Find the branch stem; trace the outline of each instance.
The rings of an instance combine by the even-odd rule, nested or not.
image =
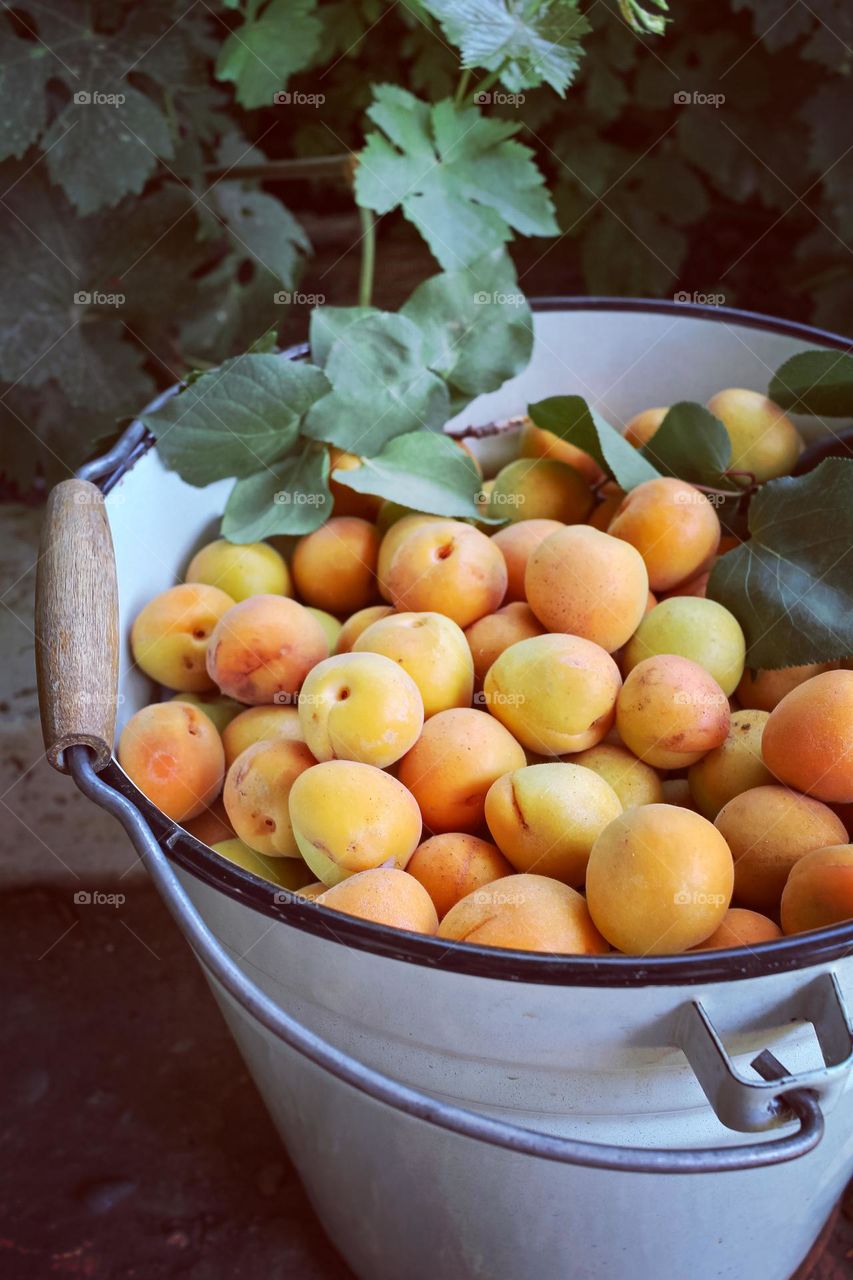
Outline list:
[[[369,209],[363,207],[359,209],[362,230],[361,253],[362,251],[358,300],[359,305],[365,307],[371,304],[374,278],[376,239],[375,220],[373,212]]]

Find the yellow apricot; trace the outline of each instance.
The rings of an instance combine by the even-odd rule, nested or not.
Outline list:
[[[224,771],[224,753],[219,735],[210,719],[196,707],[178,700],[144,706],[130,718],[121,733],[118,748],[118,759],[126,774],[151,802],[170,818],[179,823],[200,815],[217,796],[222,786]]]
[[[327,611],[311,606],[305,606],[307,611],[320,623],[325,633],[330,652],[334,653],[342,627],[340,621]]]
[[[746,649],[744,633],[733,614],[715,601],[702,598],[674,597],[659,603],[647,613],[626,646],[622,662],[623,675],[627,675],[641,660],[661,654],[675,654],[692,660],[705,669],[718,683],[727,696],[733,693],[743,673]]]
[[[695,812],[699,812],[691,791],[687,778],[665,778],[662,783],[662,801],[666,804],[684,808]]]
[[[593,504],[592,493],[584,477],[571,466],[550,458],[531,459],[519,458],[504,467],[495,478],[490,497],[488,515],[493,518],[505,519],[511,522],[535,519],[548,519],[568,524],[582,522],[589,513]]]
[[[504,606],[495,612],[479,619],[465,630],[465,634],[473,659],[476,685],[481,686],[488,670],[504,650],[521,640],[544,634],[544,629],[527,604],[515,602]]]
[[[853,802],[853,671],[841,669],[822,673],[795,688],[785,696],[771,712],[762,737],[762,752],[766,765],[779,780],[820,800],[842,804]]]
[[[772,784],[776,780],[764,763],[761,751],[761,740],[769,713],[752,710],[740,710],[732,713],[728,734],[722,744],[707,753],[702,759],[690,766],[688,777],[690,791],[698,810],[712,822],[723,806],[736,796],[755,787]]]
[[[383,501],[380,497],[359,493],[336,480],[330,478],[329,487],[334,503],[332,513],[332,517],[357,517],[373,522],[377,517]],[[337,469],[347,471],[355,469],[362,465],[362,458],[356,455],[342,450],[335,446],[329,446],[330,464],[330,473]]]
[[[335,760],[320,763],[300,774],[291,788],[289,805],[294,834],[299,850],[316,877],[330,887],[358,872],[382,866],[390,861],[398,868],[404,868],[420,840],[422,828],[421,814],[416,799],[399,780],[374,766],[357,762]]]
[[[391,597],[388,588],[388,575],[393,558],[399,546],[413,530],[425,524],[441,520],[442,518],[421,513],[412,512],[399,516],[388,528],[381,540],[377,561],[376,575],[379,592],[383,599],[390,601]]]
[[[529,766],[504,775],[493,784],[486,796],[485,807],[486,822],[497,845],[516,871],[539,873],[578,888],[583,884],[589,855],[596,838],[609,823],[622,812],[622,804],[615,792],[602,777],[575,764],[556,762]]]
[[[233,699],[221,694],[209,694],[177,693],[173,695],[172,700],[186,702],[204,712],[213,723],[218,732],[222,734],[225,728],[243,709],[242,704]]]
[[[593,845],[588,864],[586,883],[587,902],[594,924],[611,944],[627,954],[676,954],[699,945],[721,925],[731,898],[734,875],[731,851],[720,833],[709,821],[688,810],[663,803],[631,807],[607,826]]]
[[[449,940],[483,946],[561,954],[602,954],[609,950],[606,943],[594,926],[582,895],[565,884],[542,875],[521,874],[510,876],[475,890],[459,901],[445,916],[439,925],[438,936]]]
[[[618,668],[612,658],[598,645],[574,635],[546,634],[516,643],[504,652],[487,672],[484,683],[484,700],[492,716],[501,721],[525,748],[543,755],[560,755],[581,751],[601,741],[611,727],[621,680]]]
[[[625,439],[635,447],[640,449],[650,441],[660,426],[668,412],[668,407],[656,407],[644,410],[636,414],[626,423],[624,433]]]
[[[563,525],[556,519],[532,519],[524,518],[506,526],[492,535],[492,541],[500,549],[507,567],[508,581],[505,602],[526,601],[525,576],[528,560],[534,549],[549,535],[560,531]]]
[[[793,666],[778,669],[750,671],[746,669],[735,693],[736,698],[742,707],[770,712],[790,692],[815,676],[831,670],[838,670],[839,662]]]
[[[641,555],[628,544],[588,526],[568,526],[549,536],[534,549],[529,559],[525,579],[528,603],[548,631],[569,633],[593,642],[610,652],[620,648],[633,634],[645,613],[649,587],[648,577]]]
[[[619,735],[625,744],[637,757],[656,768],[676,769],[691,765],[706,753],[724,742],[728,732],[731,712],[728,700],[717,682],[698,664],[680,656],[665,654],[645,659],[632,669],[626,678],[617,702],[616,723]]]
[[[211,678],[223,693],[251,705],[271,703],[296,693],[311,668],[328,655],[328,643],[322,626],[302,605],[293,600],[281,596],[259,595],[233,606],[222,616],[212,633],[207,652],[207,668]]]
[[[597,485],[602,478],[602,472],[597,462],[590,455],[546,429],[535,426],[530,419],[525,417],[522,421],[522,427],[519,451],[521,458],[551,458],[571,466],[581,474],[590,486]]]
[[[751,947],[780,938],[783,933],[776,923],[763,914],[744,908],[730,908],[726,913],[721,924],[710,937],[694,949],[698,950],[728,949],[742,947]]]
[[[375,525],[357,517],[334,516],[321,527],[299,539],[294,550],[291,566],[294,582],[299,595],[306,603],[334,614],[349,614],[374,602],[377,592],[376,573],[380,536]]]
[[[803,855],[813,849],[846,842],[847,834],[842,822],[825,804],[777,785],[758,786],[736,796],[721,809],[715,820],[715,825],[728,842],[735,860],[735,896],[739,904],[767,914],[776,914],[789,872]]]
[[[421,883],[430,895],[440,919],[460,900],[473,891],[502,877],[513,874],[513,868],[494,844],[469,833],[449,832],[430,837],[418,846],[406,867],[407,872]]]
[[[311,871],[300,857],[265,857],[252,849],[240,839],[232,838],[219,841],[211,847],[217,854],[259,878],[270,882],[284,890],[293,892],[302,890],[311,883]]]
[[[336,759],[354,760],[384,768],[394,763],[412,747],[419,737],[424,721],[423,701],[415,681],[399,664],[381,654],[360,652],[332,656],[318,664],[307,676],[299,696],[299,715],[303,738],[318,762]]]
[[[441,520],[414,528],[404,538],[394,553],[388,572],[387,585],[392,603],[399,610],[441,612],[463,628],[500,606],[507,588],[507,570],[501,552],[486,535],[471,526],[455,520]]]
[[[218,797],[212,804],[195,817],[187,820],[182,824],[186,830],[201,842],[211,847],[220,842],[232,839],[235,833],[225,811],[221,797]]]
[[[240,754],[228,770],[223,793],[225,808],[236,835],[255,852],[271,857],[298,857],[299,853],[294,836],[288,806],[289,794],[296,779],[306,770],[315,764],[315,760],[305,743],[279,738],[255,743]]]
[[[371,605],[352,614],[343,624],[338,635],[334,651],[339,654],[350,652],[359,636],[374,622],[394,613],[393,607],[389,605]]]
[[[456,623],[442,614],[433,612],[416,612],[392,613],[370,625],[355,641],[352,652],[372,652],[381,654],[397,663],[412,677],[421,694],[426,720],[439,712],[456,707],[470,707],[473,693],[474,673],[472,656],[464,633]]]
[[[663,788],[660,776],[654,768],[637,758],[628,748],[616,743],[605,741],[572,756],[571,763],[579,765],[592,771],[607,782],[616,794],[624,808],[639,804],[660,803],[663,799]]]
[[[741,388],[731,388],[719,392],[708,401],[707,407],[724,425],[732,443],[731,470],[750,472],[759,483],[791,473],[797,462],[804,443],[797,429],[778,404],[761,393]]]
[[[686,482],[670,477],[661,477],[641,483],[625,497],[609,526],[608,533],[633,545],[645,561],[650,587],[653,591],[666,591],[695,576],[717,551],[721,535],[720,523],[715,509],[704,493]]]
[[[588,518],[587,523],[602,532],[606,532],[625,496],[625,492],[613,482],[607,482],[596,491],[597,502]]]
[[[184,692],[205,692],[214,690],[215,686],[204,665],[210,639],[218,622],[233,606],[233,599],[219,588],[205,584],[186,584],[177,585],[157,595],[143,607],[132,624],[130,641],[134,662],[148,677],[169,688]]]
[[[303,741],[297,706],[280,705],[272,706],[263,705],[247,708],[231,721],[222,732],[226,769],[248,747],[259,741],[281,738],[293,741]]]
[[[419,882],[402,869],[384,867],[362,871],[329,888],[315,899],[317,904],[342,913],[396,928],[418,933],[435,934],[438,924],[436,911],[428,893]]]
[[[420,738],[399,763],[398,780],[408,788],[419,804],[425,825],[434,833],[476,831],[483,822],[485,797],[492,783],[503,774],[526,764],[523,749],[499,722],[484,712],[468,708],[442,711],[426,721]]]
[[[186,572],[185,581],[189,583],[203,583],[223,589],[235,603],[258,594],[279,594],[288,596],[292,594],[289,570],[283,556],[266,542],[238,544],[219,539],[202,547],[193,557]]]
[[[788,934],[824,928],[853,919],[853,845],[841,844],[809,851],[796,862],[790,873],[781,897],[781,919],[784,932]]]

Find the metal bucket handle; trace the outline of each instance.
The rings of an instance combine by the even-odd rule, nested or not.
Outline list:
[[[767,1052],[752,1064],[765,1081],[749,1081],[739,1076],[706,1013],[696,1001],[684,1007],[674,1033],[718,1115],[733,1127],[764,1130],[797,1119],[796,1132],[757,1144],[686,1150],[620,1146],[584,1142],[531,1130],[436,1099],[363,1064],[314,1033],[280,1008],[233,962],[195,908],[149,826],[133,802],[97,776],[109,758],[114,732],[118,674],[117,587],[113,549],[101,493],[87,481],[70,479],[52,492],[43,529],[36,603],[39,692],[46,747],[53,766],[71,773],[82,793],[120,820],[195,954],[223,989],[275,1037],[328,1073],[378,1102],[450,1132],[521,1154],[566,1164],[637,1173],[707,1173],[763,1167],[797,1159],[815,1148],[824,1134],[824,1119],[817,1095],[840,1087],[853,1058],[853,1034],[834,978],[824,987],[815,1024],[828,1065],[819,1071],[791,1077]]]

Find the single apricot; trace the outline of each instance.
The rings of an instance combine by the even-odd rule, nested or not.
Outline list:
[[[326,637],[330,652],[335,652],[342,625],[338,619],[326,611],[309,605],[305,606],[307,610],[322,626]]]
[[[526,761],[523,749],[502,724],[484,712],[468,708],[442,711],[426,721],[420,738],[398,765],[398,779],[417,800],[426,826],[432,833],[476,831],[483,823],[485,798],[491,784],[504,773],[523,767]]]
[[[224,806],[237,836],[254,851],[269,857],[299,857],[299,852],[293,832],[287,800],[295,780],[316,761],[305,743],[279,738],[255,743],[240,754],[228,770],[223,793]]]
[[[660,426],[669,411],[668,407],[654,407],[642,411],[636,414],[626,423],[624,433],[625,439],[636,448],[640,449],[650,441]]]
[[[182,824],[188,832],[203,843],[211,847],[220,842],[232,839],[235,835],[232,825],[229,820],[220,796],[208,807],[195,817],[187,820]]]
[[[207,667],[209,675],[222,692],[244,703],[254,705],[272,703],[294,695],[313,666],[328,655],[328,642],[322,626],[302,605],[293,600],[281,596],[259,595],[233,606],[222,616],[212,633],[207,652]]]
[[[781,921],[785,933],[789,934],[824,928],[853,919],[853,845],[842,844],[811,850],[796,862],[789,875],[781,897]]]
[[[539,544],[530,555],[525,577],[525,587],[529,604],[548,631],[569,633],[593,642],[609,652],[621,648],[635,631],[644,615],[648,599],[649,579],[640,553],[627,543],[588,526],[575,525],[552,534]]]
[[[373,623],[395,612],[391,605],[371,605],[352,614],[343,624],[338,635],[334,651],[337,654],[350,652],[359,636]]]
[[[732,855],[723,836],[709,821],[688,810],[663,803],[631,807],[608,825],[594,843],[587,868],[586,893],[590,913],[597,928],[614,947],[628,954],[676,954],[699,945],[721,925],[731,900],[734,876]]]
[[[463,628],[500,606],[507,588],[507,570],[502,554],[489,537],[471,526],[455,520],[441,520],[414,528],[403,539],[394,554],[388,571],[387,584],[392,604],[401,611],[435,611],[445,614]]]
[[[391,598],[388,586],[388,575],[393,558],[398,548],[411,531],[423,525],[441,520],[441,517],[429,515],[422,513],[410,512],[401,515],[390,525],[382,538],[378,555],[376,572],[378,589],[383,599],[389,602]]]
[[[746,649],[745,636],[737,620],[729,610],[715,601],[702,598],[673,597],[659,603],[648,612],[625,647],[622,662],[623,675],[627,675],[641,660],[661,654],[675,654],[689,659],[701,666],[716,680],[727,696],[733,693],[743,673]]]
[[[785,414],[780,406],[761,393],[741,388],[731,388],[719,392],[708,401],[707,407],[724,425],[733,446],[729,469],[751,473],[758,483],[792,473],[804,445],[803,439],[794,424]]]
[[[258,594],[292,595],[290,575],[286,562],[279,552],[265,542],[238,544],[219,539],[202,547],[192,558],[186,572],[185,581],[189,583],[205,583],[225,591],[235,603]]]
[[[665,778],[662,783],[663,803],[687,809],[694,812],[698,812],[697,806],[690,789],[688,779],[683,777]]]
[[[787,694],[815,676],[838,668],[840,664],[836,662],[785,667],[780,669],[750,671],[746,669],[734,694],[742,708],[755,709],[771,712]]]
[[[465,635],[469,645],[474,665],[475,683],[481,688],[487,671],[505,650],[521,640],[544,634],[544,629],[527,604],[519,602],[513,602],[478,620],[466,629]]]
[[[224,753],[220,737],[210,719],[194,705],[177,701],[168,701],[143,707],[130,718],[121,733],[118,748],[119,763],[133,783],[168,817],[179,823],[198,816],[214,801],[222,786],[224,771]]]
[[[713,677],[695,662],[677,655],[663,654],[640,661],[626,677],[616,705],[616,722],[618,733],[625,744],[638,758],[659,769],[676,769],[691,765],[705,754],[725,741],[728,732],[731,714],[728,699]]]
[[[288,891],[304,891],[305,887],[310,884],[311,876],[310,870],[301,858],[265,857],[252,849],[238,838],[229,838],[221,841],[212,846],[218,855],[258,877]]]
[[[853,671],[842,669],[822,673],[795,688],[782,699],[770,714],[762,739],[762,754],[769,769],[781,781],[820,800],[842,804],[853,802]]]
[[[507,566],[508,584],[505,599],[507,603],[517,601],[526,602],[525,577],[528,560],[534,549],[549,535],[560,531],[563,525],[556,519],[534,519],[522,518],[492,534],[492,541],[500,550]]]
[[[378,552],[381,539],[376,526],[358,517],[334,516],[323,525],[297,542],[291,564],[294,582],[299,595],[305,603],[335,614],[349,614],[372,603],[377,596],[376,573]]]
[[[134,662],[147,676],[170,689],[186,692],[206,692],[214,690],[215,686],[205,666],[209,642],[219,621],[234,605],[232,598],[219,588],[205,584],[185,583],[171,588],[159,594],[146,604],[135,619],[131,629],[130,643]]]
[[[399,780],[374,766],[358,762],[333,760],[317,764],[300,775],[291,788],[289,805],[294,834],[299,850],[316,877],[331,886],[358,872],[380,867],[389,862],[402,870],[421,839],[422,820],[416,799]]]
[[[546,634],[518,642],[503,652],[487,672],[484,683],[484,701],[490,713],[504,725],[524,747],[543,756],[568,754],[581,751],[600,742],[612,726],[621,677],[615,662],[600,646],[574,635]]]
[[[485,813],[487,825],[500,850],[517,872],[536,872],[575,887],[582,886],[591,849],[600,832],[622,812],[622,804],[615,792],[602,777],[575,764],[556,762],[529,766],[504,775],[493,783],[486,796]]]
[[[694,949],[698,950],[730,949],[741,947],[753,947],[762,943],[776,940],[782,936],[782,931],[775,922],[763,914],[744,908],[729,908],[720,925],[712,935]]]
[[[706,598],[707,588],[710,577],[710,570],[701,572],[684,583],[680,584],[667,594],[667,598],[686,597]]]
[[[614,482],[608,481],[597,490],[597,502],[588,518],[587,523],[602,532],[606,532],[612,519],[625,497],[625,492]]]
[[[616,794],[624,808],[640,804],[659,803],[663,801],[663,786],[661,778],[656,770],[636,757],[628,748],[616,743],[604,741],[572,756],[571,763],[587,768],[606,781]]]
[[[789,874],[799,859],[810,850],[846,842],[847,833],[840,819],[825,804],[777,785],[758,786],[736,796],[721,809],[715,820],[715,825],[728,842],[735,860],[735,897],[739,904],[767,914],[777,914],[782,893]]]
[[[420,735],[424,720],[423,702],[416,683],[400,665],[385,656],[369,652],[359,652],[332,656],[318,664],[307,676],[299,696],[299,715],[303,738],[317,761],[338,759],[353,760],[385,768],[394,763],[412,747]]]
[[[551,458],[571,466],[581,474],[590,486],[598,484],[602,478],[602,471],[595,459],[590,455],[546,429],[537,427],[526,415],[522,420],[519,454],[524,458]]]
[[[178,693],[173,695],[172,700],[186,702],[204,712],[213,723],[218,732],[222,734],[226,726],[244,709],[241,703],[224,695],[215,693],[208,694]]]
[[[768,717],[767,711],[739,710],[732,713],[728,733],[722,744],[709,752],[690,767],[688,775],[690,791],[699,812],[713,822],[722,807],[736,796],[753,788],[772,784],[776,781],[763,761],[761,749],[762,736]]]
[[[222,732],[226,769],[248,747],[257,742],[278,738],[282,738],[292,741],[304,741],[297,707],[281,705],[269,706],[264,705],[247,708],[231,721]]]
[[[564,954],[604,954],[609,948],[594,926],[582,895],[565,884],[542,875],[519,874],[507,877],[475,890],[459,901],[445,916],[439,925],[438,936],[452,941],[517,950]]]
[[[381,498],[373,495],[359,493],[337,480],[330,478],[329,487],[333,500],[332,517],[356,517],[375,522],[383,502]],[[330,474],[335,470],[350,471],[362,466],[362,458],[330,444],[329,448]]]
[[[473,659],[465,634],[453,620],[437,612],[416,612],[392,613],[372,624],[354,641],[353,652],[381,654],[399,664],[413,679],[421,694],[426,720],[439,712],[458,707],[470,707],[473,693],[474,679]]]
[[[608,529],[609,534],[632,545],[642,556],[648,572],[649,586],[654,592],[667,591],[696,575],[717,551],[722,531],[716,510],[703,492],[686,482],[670,477],[660,477],[641,484],[628,493],[618,509]]]
[[[589,485],[579,471],[565,463],[549,458],[532,459],[518,458],[501,469],[495,478],[490,497],[488,513],[490,517],[514,522],[535,519],[547,519],[568,524],[579,523],[586,518],[593,506],[593,497]]]
[[[342,913],[396,928],[424,934],[434,934],[439,926],[436,910],[429,895],[420,883],[404,870],[381,867],[359,872],[330,888],[316,898],[317,904]]]
[[[417,847],[405,870],[421,883],[430,895],[440,919],[462,898],[476,889],[513,873],[513,868],[494,844],[469,833],[449,832],[430,837]]]

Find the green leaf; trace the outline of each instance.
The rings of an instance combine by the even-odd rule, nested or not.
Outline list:
[[[261,191],[242,190],[236,183],[222,183],[216,189],[215,198],[235,248],[245,254],[266,270],[289,290],[295,285],[304,256],[311,252],[311,244],[301,226],[278,198]]]
[[[23,156],[28,147],[40,137],[47,120],[47,106],[45,92],[48,82],[55,73],[54,62],[44,44],[19,38],[13,35],[5,19],[0,29],[0,92],[5,107],[0,118],[0,159]]]
[[[853,417],[853,355],[842,351],[810,350],[796,355],[787,360],[775,373],[768,389],[768,396],[784,409],[796,412],[831,417]]]
[[[329,389],[324,373],[310,365],[289,361],[270,354],[241,355],[206,373],[154,413],[142,415],[142,419],[156,437],[158,450],[165,463],[191,485],[202,486],[227,476],[246,477],[273,462],[296,444],[300,421],[311,405]]]
[[[646,481],[658,478],[660,473],[642,454],[626,441],[620,432],[608,423],[579,396],[552,396],[529,406],[528,414],[536,425],[550,431],[590,454],[608,475],[616,481],[626,492]]]
[[[222,535],[230,541],[240,543],[261,541],[273,535],[300,535],[311,532],[323,523],[331,512],[332,499],[328,484],[329,456],[327,449],[312,442],[303,442],[298,450],[267,468],[237,481],[227,501],[221,528]]]
[[[666,0],[645,0],[652,8],[645,7],[641,0],[618,0],[620,13],[632,30],[641,35],[646,34],[662,35],[669,20],[661,15],[669,10]],[[658,13],[652,12],[657,9]]]
[[[334,471],[332,479],[358,492],[379,496],[415,510],[443,516],[479,518],[481,513],[475,501],[482,482],[472,460],[448,437],[439,433],[420,430],[391,439],[376,456],[365,459],[359,468]]]
[[[275,93],[285,91],[289,78],[309,66],[319,49],[322,25],[317,13],[315,0],[270,0],[265,6],[262,0],[248,0],[244,23],[230,34],[222,47],[216,66],[216,74],[219,79],[234,82],[237,101],[246,108],[273,107]]]
[[[514,139],[521,125],[494,118],[484,118],[476,107],[458,109],[447,99],[430,108],[403,89],[383,84],[374,88],[375,101],[367,113],[382,132],[370,134],[359,160],[355,181],[356,202],[381,214],[401,205],[404,215],[417,227],[440,264],[447,270],[461,269],[510,240],[513,229],[523,234],[550,236],[557,232],[551,200],[529,149]]]
[[[425,359],[430,368],[468,397],[494,390],[510,377],[520,372],[529,363],[533,341],[532,318],[528,304],[518,285],[514,267],[505,251],[497,250],[465,269],[433,276],[419,285],[400,311],[417,325],[424,336]]]
[[[676,477],[694,484],[713,486],[726,485],[736,496],[741,492],[733,482],[726,482],[724,476],[731,460],[732,447],[730,438],[723,424],[702,405],[694,402],[679,402],[672,406],[649,442],[642,448],[641,453],[661,474]]]
[[[312,362],[319,367],[324,368],[333,344],[351,325],[367,316],[380,314],[377,308],[369,306],[352,306],[348,307],[320,306],[312,310],[309,325],[309,343]]]
[[[326,360],[325,373],[333,389],[310,409],[303,430],[305,436],[332,444],[359,455],[373,456],[391,439],[422,427],[441,429],[450,415],[447,385],[425,366],[422,335],[416,325],[404,316],[382,313],[363,317],[347,328],[333,343]]]
[[[547,83],[562,95],[577,73],[581,51],[579,38],[591,29],[588,22],[578,11],[578,0],[424,0],[424,8],[438,19],[448,40],[460,48],[463,67],[484,69],[498,75],[502,84],[512,93]]]
[[[751,668],[768,669],[841,659],[853,654],[853,461],[831,458],[803,477],[785,477],[767,482],[751,500],[749,515],[750,540],[725,555],[714,567],[708,585],[708,596],[727,607],[738,619],[748,640],[747,662]]]

